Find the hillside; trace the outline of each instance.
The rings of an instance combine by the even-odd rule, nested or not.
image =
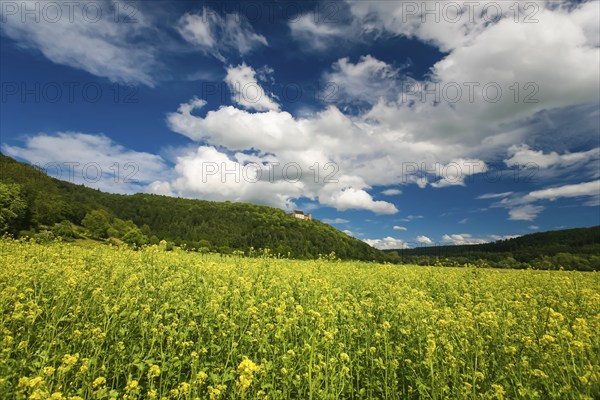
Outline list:
[[[385,255],[360,240],[353,238],[318,220],[304,221],[290,217],[284,211],[269,207],[242,203],[212,202],[146,194],[122,195],[110,194],[50,177],[31,166],[17,161],[0,153],[0,181],[25,203],[23,209],[6,224],[5,230],[17,234],[25,232],[29,234],[45,229],[68,230],[63,221],[68,221],[76,226],[87,225],[90,230],[98,230],[98,237],[134,235],[150,242],[164,240],[189,248],[202,248],[227,253],[234,250],[269,249],[273,252],[297,258],[310,258],[333,252],[342,259],[383,260]],[[4,202],[17,204],[13,199]],[[85,218],[90,213],[94,218]]]
[[[429,265],[437,263],[448,265],[461,265],[470,264],[500,267],[526,268],[530,266],[542,269],[553,269],[562,267],[566,269],[595,270],[600,270],[600,226],[533,233],[515,238],[485,244],[426,247],[388,251],[388,255],[398,262],[411,262]]]

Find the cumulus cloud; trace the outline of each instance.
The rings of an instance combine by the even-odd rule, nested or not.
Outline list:
[[[218,150],[212,146],[199,146],[195,151],[182,154],[176,158],[174,172],[175,178],[170,182],[160,182],[164,187],[169,183],[168,187],[176,194],[184,197],[199,198],[216,201],[230,201],[258,203],[286,209],[296,208],[291,198],[299,198],[303,191],[303,183],[291,180],[277,179],[268,177],[270,170],[261,163],[254,162],[254,158],[250,157],[252,163],[244,153],[237,153],[232,156]],[[263,172],[268,176],[263,177]]]
[[[419,243],[424,244],[431,244],[432,242],[432,241],[429,237],[422,235],[420,235],[416,237],[416,241]]]
[[[247,18],[237,13],[230,13],[222,16],[212,9],[208,7],[203,7],[202,12],[197,14],[191,13],[187,13],[180,18],[177,24],[177,29],[180,35],[188,42],[196,46],[204,52],[213,56],[222,61],[226,61],[223,52],[232,51],[236,51],[241,55],[245,55],[260,46],[266,46],[268,43],[265,37],[256,33]]]
[[[407,231],[407,228],[402,226],[393,226],[393,229],[396,230],[403,231]]]
[[[390,196],[403,194],[402,193],[402,191],[398,189],[387,189],[381,192],[382,195]]]
[[[324,77],[325,85],[333,89],[331,98],[325,100],[332,101],[343,103],[365,103],[374,104],[382,98],[387,99],[393,94],[397,94],[398,90],[398,82],[396,82],[400,72],[388,64],[375,58],[370,55],[361,56],[357,63],[353,64],[348,57],[342,58],[335,62],[332,66],[332,71],[325,73]]]
[[[371,246],[381,250],[402,249],[406,249],[410,247],[405,241],[391,237],[386,237],[382,239],[364,239],[363,241]]]
[[[513,128],[540,111],[599,101],[597,89],[600,80],[591,65],[595,65],[600,53],[586,32],[591,25],[577,25],[585,5],[563,8],[540,4],[537,24],[516,23],[508,14],[491,24],[479,16],[480,6],[472,23],[422,23],[419,14],[403,22],[402,2],[350,2],[348,6],[353,30],[360,26],[364,36],[374,34],[407,36],[431,43],[446,53],[423,81],[411,81],[388,64],[366,53],[356,61],[344,58],[336,60],[324,76],[343,85],[342,102],[373,94],[370,111],[351,115],[341,111],[335,103],[316,113],[298,117],[276,107],[272,99],[254,112],[230,106],[208,111],[203,118],[182,111],[167,116],[171,129],[192,139],[235,152],[255,151],[264,155],[268,154],[281,163],[298,163],[303,172],[301,196],[344,210],[352,208],[367,209],[383,214],[398,212],[394,203],[374,200],[369,192],[372,187],[413,184],[438,188],[468,185],[470,177],[487,171],[487,159],[496,159],[515,143],[522,143],[531,132],[524,128]],[[345,30],[338,24],[323,25],[304,16],[289,24],[294,36],[310,35],[325,39],[319,43],[328,45]],[[321,166],[332,162],[337,182],[315,184],[309,171],[316,162]],[[403,87],[393,96],[387,95],[386,86],[396,86],[406,82],[434,89],[434,95],[422,99],[422,93]],[[516,101],[510,88],[517,80],[522,95],[538,90],[532,102]],[[433,99],[458,85],[463,94],[455,101]],[[496,102],[484,88],[489,83],[503,91]],[[474,81],[473,94],[464,84]],[[513,156],[525,148],[517,148]]]
[[[75,2],[54,2],[44,12],[41,8],[44,2],[29,0],[13,3],[17,9],[14,14],[9,6],[0,9],[1,31],[16,42],[23,48],[37,50],[52,62],[83,70],[95,76],[106,78],[113,82],[142,84],[153,87],[156,83],[155,72],[159,67],[158,50],[154,44],[141,39],[146,35],[150,35],[152,28],[148,16],[132,4],[102,0],[93,2],[93,7]],[[22,21],[23,10],[37,10]]]
[[[50,175],[77,184],[81,184],[106,191],[120,193],[131,193],[147,191],[146,185],[151,184],[156,180],[169,178],[169,169],[165,162],[160,156],[144,152],[133,151],[125,148],[104,135],[96,135],[78,132],[59,132],[55,134],[41,133],[35,136],[28,137],[22,147],[16,146],[2,145],[2,151],[10,156],[22,159],[34,165],[38,165]],[[168,194],[167,187],[155,187],[157,193]]]
[[[350,7],[356,17],[385,32],[429,41],[449,53],[433,66],[430,77],[422,82],[414,82],[416,90],[403,90],[396,102],[379,102],[365,117],[377,122],[381,130],[395,132],[402,138],[418,138],[420,142],[432,142],[437,145],[446,144],[445,150],[463,157],[502,151],[529,134],[527,129],[506,130],[507,124],[526,119],[539,111],[599,101],[598,88],[600,81],[596,70],[588,65],[595,65],[600,54],[600,48],[589,42],[582,26],[576,23],[574,15],[589,11],[581,11],[588,6],[580,5],[571,10],[560,8],[551,9],[542,4],[536,18],[540,21],[534,24],[516,23],[508,15],[491,24],[479,17],[472,23],[450,23],[446,21],[422,24],[419,17],[411,17],[403,23],[402,2],[352,2]],[[516,102],[510,88],[516,81],[521,88]],[[473,93],[467,88],[466,83],[473,83]],[[566,55],[557,59],[555,55],[559,53]],[[525,93],[532,98],[525,102]],[[433,92],[427,96],[425,87]]]
[[[364,152],[372,149],[359,149],[353,144],[361,138],[362,132],[352,119],[344,115],[334,105],[313,116],[306,118],[294,118],[289,112],[272,110],[254,113],[231,106],[208,112],[205,117],[194,116],[191,111],[206,104],[195,97],[190,102],[181,104],[177,112],[167,114],[167,123],[172,130],[199,142],[207,142],[215,146],[221,146],[233,152],[243,152],[253,149],[259,152],[259,162],[275,164],[277,171],[273,181],[286,180],[285,172],[300,174],[296,185],[282,185],[281,188],[293,188],[293,191],[279,194],[288,199],[302,197],[318,200],[320,204],[334,207],[339,210],[364,209],[380,214],[395,214],[398,210],[394,204],[386,201],[374,200],[368,192],[371,186],[356,168],[356,160],[365,156]],[[271,196],[271,192],[265,191],[264,196]],[[247,201],[245,196],[239,201]],[[381,176],[374,171],[375,177]]]
[[[225,80],[231,90],[233,97],[233,101],[247,109],[261,111],[273,110],[278,111],[280,107],[266,92],[258,82],[255,70],[248,66],[245,62],[235,67],[231,66],[227,69],[227,73]]]

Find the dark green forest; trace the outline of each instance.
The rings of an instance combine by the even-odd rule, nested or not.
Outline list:
[[[583,270],[600,270],[600,225],[589,228],[581,228],[535,233],[515,238],[484,244],[425,247],[388,251],[388,257],[395,262],[404,263],[413,263],[421,265],[431,265],[440,264],[450,266],[460,266],[471,265],[485,267],[508,268],[564,269]]]
[[[427,247],[387,251],[380,251],[318,220],[306,221],[288,216],[284,211],[270,207],[241,203],[203,201],[147,194],[122,195],[106,193],[53,178],[32,166],[15,160],[0,153],[0,235],[7,233],[17,237],[29,236],[39,241],[90,239],[116,244],[139,246],[165,241],[167,249],[177,246],[190,250],[228,254],[239,252],[249,253],[269,250],[272,254],[292,258],[309,259],[333,253],[340,258],[383,262],[425,265],[552,269],[600,270],[600,226],[538,233],[493,243],[474,245]]]

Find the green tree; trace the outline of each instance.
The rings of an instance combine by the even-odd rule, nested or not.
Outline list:
[[[110,227],[110,216],[106,211],[102,210],[94,210],[86,214],[82,221],[82,226],[86,228],[94,238],[106,238],[108,235],[108,231]]]
[[[51,231],[56,237],[60,237],[66,240],[71,240],[79,235],[77,235],[73,226],[69,221],[65,220],[63,222],[57,223],[52,227]]]
[[[8,232],[13,233],[17,233],[18,228],[27,210],[27,203],[21,198],[21,187],[17,184],[7,184],[0,182],[0,233]]]
[[[122,238],[123,241],[129,245],[140,246],[148,243],[148,238],[142,232],[138,227],[134,227],[127,232]]]

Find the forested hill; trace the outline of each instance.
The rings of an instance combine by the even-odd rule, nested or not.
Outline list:
[[[388,255],[396,262],[411,262],[430,265],[439,262],[448,265],[462,265],[471,264],[497,267],[522,268],[532,267],[543,269],[557,269],[561,267],[568,269],[591,270],[600,270],[600,226],[585,228],[580,228],[534,233],[510,239],[484,244],[425,247],[388,251]]]
[[[153,243],[163,240],[188,248],[205,249],[227,253],[234,250],[269,249],[273,252],[296,258],[310,258],[333,252],[342,259],[383,260],[385,255],[360,240],[353,238],[318,220],[306,221],[288,216],[284,211],[269,207],[242,203],[214,202],[145,194],[125,195],[110,194],[50,177],[32,166],[17,161],[0,153],[0,205],[3,209],[0,220],[0,230],[17,235],[25,233],[31,236],[43,232],[48,235],[64,236],[91,235],[98,239],[106,240],[113,238],[138,244]]]

